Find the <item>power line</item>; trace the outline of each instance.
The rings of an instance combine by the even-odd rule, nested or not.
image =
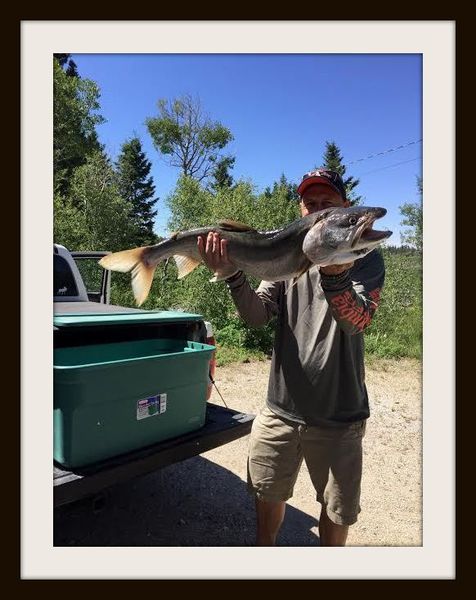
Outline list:
[[[379,156],[383,155],[388,153],[397,151],[422,141],[422,139],[412,141],[402,145],[385,150],[381,152],[372,154],[365,157],[361,158],[345,163],[345,166],[350,165]]]
[[[417,157],[404,161],[403,161],[396,163],[372,170],[368,172],[364,173],[358,175],[359,178],[364,175],[366,175],[379,171],[393,167],[403,164],[404,164],[417,160],[421,160],[421,157]]]

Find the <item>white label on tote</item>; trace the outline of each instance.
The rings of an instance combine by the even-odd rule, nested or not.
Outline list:
[[[137,412],[136,416],[137,420],[139,420],[155,416],[164,413],[166,410],[166,393],[158,395],[139,400],[137,402]]]

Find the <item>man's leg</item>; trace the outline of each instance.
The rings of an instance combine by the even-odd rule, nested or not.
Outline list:
[[[256,546],[274,546],[275,544],[277,535],[284,519],[286,504],[284,501],[267,501],[256,498],[255,502],[256,506],[257,528]]]
[[[319,532],[322,546],[345,546],[349,526],[356,522],[360,509],[360,496],[362,469],[362,441],[365,431],[365,421],[360,421],[343,428],[333,428],[308,427],[304,433],[304,455],[312,481],[316,490],[316,498],[322,507],[319,523]]]
[[[248,467],[248,490],[255,498],[257,525],[256,545],[261,546],[271,546],[275,545],[278,533],[284,519],[286,504],[286,500],[291,497],[302,461],[302,450],[299,443],[298,426],[279,417],[265,407],[255,419],[252,428],[249,442]]]
[[[323,505],[319,521],[319,526],[320,546],[345,546],[349,528],[347,525],[339,525],[330,520],[327,514],[326,507]]]

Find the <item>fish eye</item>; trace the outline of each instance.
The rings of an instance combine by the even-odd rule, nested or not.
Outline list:
[[[349,224],[351,225],[355,225],[357,222],[357,218],[355,217],[350,217],[349,220]]]

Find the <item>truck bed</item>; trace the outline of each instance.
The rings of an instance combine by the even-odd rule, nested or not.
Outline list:
[[[54,463],[54,506],[66,504],[97,493],[110,486],[156,470],[174,463],[200,454],[246,435],[250,432],[254,415],[242,413],[207,402],[206,423],[201,429],[178,437],[87,467],[70,471]]]

